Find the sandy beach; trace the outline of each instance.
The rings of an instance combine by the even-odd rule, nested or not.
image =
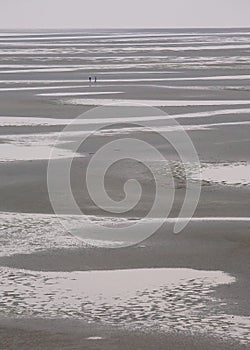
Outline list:
[[[0,32],[0,229],[0,349],[103,349],[132,349],[225,350],[248,349],[250,342],[249,274],[250,270],[250,218],[249,214],[250,196],[250,77],[249,73],[250,29],[140,30],[45,31],[12,33]],[[200,179],[194,164],[188,163],[185,174],[178,149],[186,150],[181,134],[188,135],[197,153],[201,168],[201,194],[192,218],[180,233],[173,234],[187,191],[187,179],[195,189]],[[114,142],[114,148],[95,162],[95,173],[91,175],[97,185],[105,164],[111,159],[122,159],[110,166],[105,176],[105,189],[113,201],[108,208],[101,208],[91,196],[84,180],[90,164],[101,148]],[[129,228],[149,214],[159,185],[158,202],[164,203],[167,194],[174,190],[174,198],[166,220],[156,231],[147,236],[144,231],[162,219],[165,208],[148,218],[144,226],[138,226],[135,236],[116,237],[120,226]],[[165,161],[157,161],[147,153],[150,169],[142,162],[123,156],[122,140],[127,138],[141,141],[133,150],[137,158],[145,156],[144,142],[149,144],[163,156]],[[71,206],[59,171],[72,158],[70,185],[76,203],[83,215],[76,215]],[[59,197],[60,217],[56,215],[48,188],[48,169],[50,164],[58,169],[56,193]],[[105,225],[113,230],[112,245],[92,229],[92,223]],[[135,179],[140,183],[142,194],[138,203],[136,191],[130,190],[127,200],[124,185],[128,179]],[[114,201],[128,205],[131,209],[112,212]],[[77,238],[79,225],[84,229],[83,239]],[[177,143],[176,148],[162,136]],[[190,199],[189,208],[194,204],[195,199]],[[154,173],[158,179],[155,185]]]

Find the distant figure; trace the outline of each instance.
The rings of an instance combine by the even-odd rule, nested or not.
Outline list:
[[[89,82],[91,86],[91,81],[92,79],[90,75],[89,78]]]
[[[95,75],[94,80],[95,84],[97,81],[97,77]]]

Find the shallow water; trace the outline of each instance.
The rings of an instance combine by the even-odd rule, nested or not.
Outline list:
[[[67,99],[60,101],[65,104],[82,105],[87,105],[100,106],[104,105],[117,106],[153,106],[158,107],[169,106],[212,106],[229,105],[227,106],[234,105],[250,105],[250,100],[191,100],[151,100],[121,99],[123,100],[115,99],[71,99],[65,100]]]
[[[222,184],[233,185],[250,185],[250,163],[223,163],[221,164],[205,164],[201,171],[201,176],[203,180]],[[197,177],[194,175],[191,176],[195,179]]]
[[[146,330],[156,328],[162,331],[185,331],[191,327],[194,332],[202,333],[211,332],[215,335],[227,339],[228,337],[247,344],[250,340],[248,329],[250,323],[250,318],[228,315],[224,312],[224,303],[218,299],[214,298],[211,293],[217,285],[233,283],[236,279],[220,271],[200,271],[189,269],[144,269],[105,271],[73,272],[42,272],[26,271],[7,268],[0,268],[1,297],[0,312],[7,316],[26,317],[32,316],[49,318],[53,317],[72,318],[79,318],[89,322],[101,322],[128,327],[142,327]]]

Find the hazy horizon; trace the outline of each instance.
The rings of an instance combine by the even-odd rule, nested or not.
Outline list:
[[[39,30],[43,31],[54,30],[58,30],[62,31],[65,30],[70,30],[74,31],[79,30],[94,30],[92,31],[99,30],[182,30],[209,29],[214,30],[212,29],[217,29],[221,30],[225,29],[229,30],[238,29],[249,29],[250,31],[250,26],[246,27],[247,26],[227,27],[229,26],[219,27],[214,27],[210,26],[204,27],[200,27],[196,26],[198,27],[94,27],[64,27],[66,28],[58,27],[44,27],[24,28],[26,27],[21,28],[17,27],[7,28],[9,27],[3,28],[0,27],[0,31],[17,31],[15,30],[24,31],[34,31]]]
[[[206,2],[198,0],[161,0],[149,1],[146,3],[142,0],[129,0],[119,3],[115,0],[105,0],[101,1],[95,0],[90,1],[82,0],[27,0],[23,1],[17,0],[0,0],[0,29],[5,30],[58,29],[126,29],[130,28],[137,29],[181,29],[204,28],[246,28],[250,27],[249,13],[250,13],[250,0],[211,0]]]

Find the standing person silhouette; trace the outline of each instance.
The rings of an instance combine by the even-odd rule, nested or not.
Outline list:
[[[95,75],[94,80],[95,84],[97,81],[97,77]]]
[[[89,83],[91,87],[91,81],[92,79],[90,75],[89,78]]]

